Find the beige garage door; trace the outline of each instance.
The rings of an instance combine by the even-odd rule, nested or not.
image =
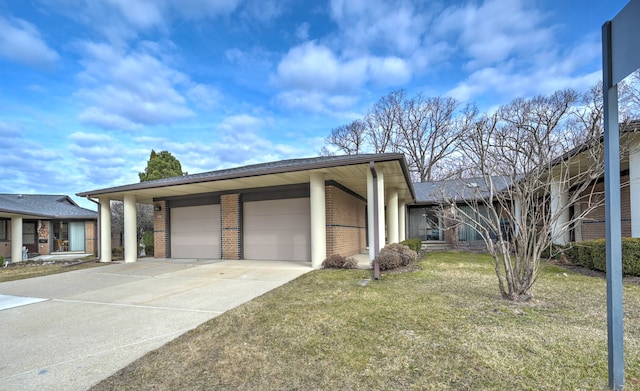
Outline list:
[[[293,199],[246,202],[243,207],[244,222],[243,226],[244,236],[244,258],[259,260],[287,260],[310,261],[311,257],[310,210],[310,203],[309,198],[299,198]]]
[[[200,206],[172,208],[170,216],[171,238],[171,254],[172,258],[188,258],[221,259],[220,240],[220,205],[205,205]]]

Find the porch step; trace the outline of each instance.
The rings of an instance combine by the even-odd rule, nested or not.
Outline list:
[[[444,242],[424,241],[423,240],[421,249],[428,251],[444,251],[449,250],[452,248],[451,247],[448,243]]]

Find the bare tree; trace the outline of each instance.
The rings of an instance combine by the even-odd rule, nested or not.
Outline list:
[[[421,182],[430,181],[443,178],[436,174],[444,172],[444,167],[438,167],[452,155],[462,134],[466,132],[478,113],[474,105],[469,105],[461,112],[457,111],[459,104],[454,98],[436,97],[425,98],[420,94],[414,97],[403,101],[403,112],[398,125],[399,131],[399,148],[408,158],[409,164],[416,173],[417,179]]]
[[[403,114],[402,102],[405,100],[405,90],[397,90],[389,93],[374,104],[372,108],[365,117],[364,122],[366,125],[366,133],[367,139],[374,153],[398,152],[398,132],[397,128]]]
[[[464,153],[469,162],[480,172],[482,181],[475,196],[466,195],[463,206],[449,199],[456,221],[474,229],[485,243],[487,250],[493,256],[500,294],[508,300],[525,301],[533,297],[533,286],[538,276],[539,264],[543,252],[556,243],[564,243],[570,227],[584,217],[603,201],[594,184],[603,173],[602,145],[599,137],[586,137],[578,148],[568,149],[573,145],[566,130],[571,116],[575,114],[572,108],[579,96],[569,89],[547,96],[541,96],[531,99],[517,99],[502,107],[495,115],[481,117],[465,140]],[[594,134],[586,130],[584,134]]]
[[[141,204],[136,204],[136,234],[137,240],[139,243],[146,232],[153,232],[153,205]],[[111,231],[114,233],[124,233],[124,204],[120,201],[111,201]]]
[[[325,141],[325,143],[338,148],[338,150],[347,155],[356,155],[362,152],[365,144],[365,138],[366,124],[361,120],[355,120],[349,124],[341,126],[332,130],[330,136]],[[329,154],[325,152],[324,154]]]

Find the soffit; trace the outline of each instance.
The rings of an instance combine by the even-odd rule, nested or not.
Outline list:
[[[152,203],[153,199],[216,192],[231,192],[235,190],[297,184],[308,183],[312,173],[324,173],[326,181],[335,181],[364,198],[367,196],[367,173],[370,169],[368,164],[344,165],[343,166],[290,172],[274,174],[259,175],[228,179],[207,181],[196,183],[181,184],[143,189],[136,189],[97,194],[92,197],[107,197],[113,200],[123,200],[126,194],[135,195],[138,203]],[[382,172],[386,190],[397,189],[399,199],[409,202],[413,199],[410,184],[408,184],[400,162],[396,161],[379,162],[375,164],[376,172]]]

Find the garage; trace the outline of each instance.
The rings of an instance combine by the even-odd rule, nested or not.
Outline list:
[[[244,258],[258,260],[280,260],[311,261],[310,198],[296,198],[290,199],[245,202],[243,206]]]
[[[220,244],[221,240],[220,227],[220,205],[202,205],[200,206],[195,206],[171,208],[170,220],[171,234],[171,254],[172,258],[186,258],[221,259],[221,251]]]

